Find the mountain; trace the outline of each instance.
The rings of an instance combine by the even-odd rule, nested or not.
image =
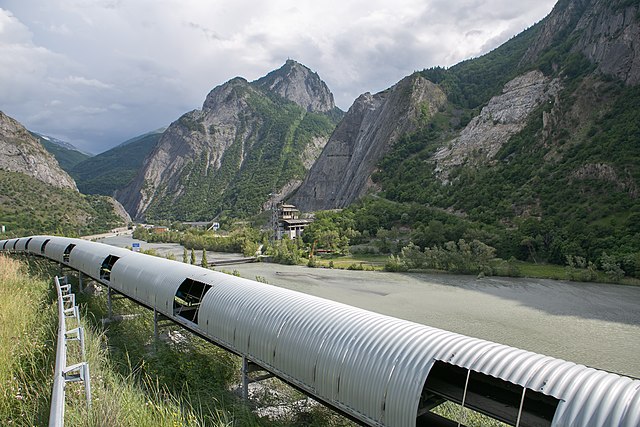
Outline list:
[[[276,94],[283,98],[291,101],[310,112],[324,113],[331,112],[336,108],[334,102],[333,95],[327,86],[320,78],[317,73],[312,71],[293,60],[289,59],[281,68],[273,71],[254,82],[254,86],[262,89],[270,93]]]
[[[167,129],[166,127],[162,127],[152,131],[136,136],[125,141],[119,144],[117,147],[125,146],[136,142],[151,136],[156,135],[160,135]]]
[[[0,170],[0,225],[5,225],[6,233],[2,237],[17,237],[38,234],[58,234],[72,236],[77,236],[95,234],[126,224],[126,214],[116,208],[118,204],[113,198],[101,196],[86,196],[73,189],[55,187],[23,173]]]
[[[318,75],[299,63],[289,60],[281,68],[254,82],[237,77],[213,89],[206,98],[202,108],[185,114],[169,126],[145,161],[144,165],[131,184],[116,195],[133,217],[193,220],[209,219],[226,210],[240,216],[259,212],[270,197],[281,198],[298,186],[310,166],[322,150],[342,113],[335,107],[332,94]]]
[[[56,159],[62,169],[69,173],[73,166],[91,157],[92,156],[80,151],[74,146],[68,142],[34,132],[30,132],[34,137],[38,139],[45,149],[51,153]]]
[[[0,225],[5,225],[6,233],[2,236],[22,236],[26,235],[60,233],[70,235],[90,234],[106,230],[124,224],[126,220],[126,214],[117,209],[118,204],[114,199],[101,196],[86,196],[78,192],[74,180],[62,170],[53,155],[46,151],[39,141],[17,121],[0,112],[0,182]]]
[[[23,125],[0,111],[0,159],[0,170],[23,173],[55,187],[60,188],[68,188],[77,191],[75,182],[60,166],[57,161]]]
[[[131,182],[141,168],[146,157],[156,145],[162,135],[163,130],[157,130],[133,138],[109,150],[78,163],[70,169],[70,173],[76,181],[80,191],[86,194],[99,194],[112,196]]]
[[[637,81],[640,68],[640,1],[561,0],[544,20],[482,57],[465,61],[447,69],[436,67],[418,73],[432,84],[431,93],[443,92],[447,99],[422,120],[416,120],[395,138],[379,137],[361,126],[357,115],[366,96],[356,101],[296,193],[290,200],[307,209],[333,209],[348,206],[356,195],[375,193],[375,198],[352,205],[358,230],[373,233],[379,228],[410,227],[412,241],[424,247],[460,239],[478,239],[496,248],[500,257],[548,261],[563,264],[568,257],[578,256],[603,264],[612,256],[627,271],[640,271],[640,88]],[[404,97],[399,97],[384,107],[392,111],[405,111],[410,92]],[[350,169],[342,174],[334,162]],[[382,115],[373,123],[384,128]]]
[[[32,131],[29,132],[41,141],[46,141],[52,144],[63,148],[72,151],[76,151],[81,153],[88,157],[92,157],[92,154],[87,152],[83,152],[76,147],[68,141],[64,141],[47,135]]]
[[[334,132],[319,158],[311,168],[303,183],[291,200],[301,209],[309,211],[345,207],[357,200],[374,186],[370,178],[379,160],[397,141],[403,135],[414,130],[432,118],[434,114],[446,105],[446,96],[440,88],[417,73],[404,79],[389,89],[374,95],[366,92],[356,100]]]

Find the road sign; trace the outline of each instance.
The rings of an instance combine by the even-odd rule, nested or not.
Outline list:
[[[132,243],[132,250],[135,252],[139,252],[140,250],[140,243],[136,242]]]

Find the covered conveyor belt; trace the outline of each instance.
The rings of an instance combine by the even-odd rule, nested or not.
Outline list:
[[[313,397],[365,425],[378,426],[457,425],[432,413],[431,409],[446,401],[454,402],[515,426],[605,426],[640,427],[640,380],[602,371],[554,358],[386,316],[316,297],[174,261],[153,257],[106,245],[77,239],[48,236],[33,236],[0,241],[0,250],[42,256],[78,271],[172,320],[206,339],[239,355]]]

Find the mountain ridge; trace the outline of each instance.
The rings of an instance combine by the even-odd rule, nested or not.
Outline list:
[[[150,211],[152,216],[188,219],[205,219],[233,206],[239,214],[257,213],[270,195],[303,178],[309,160],[302,158],[304,153],[313,155],[316,150],[307,151],[308,147],[324,146],[334,126],[335,108],[332,94],[315,73],[295,61],[289,61],[279,69],[252,83],[238,76],[212,89],[206,97],[201,109],[186,113],[167,128],[131,185],[117,193],[117,197],[134,217],[140,218]]]
[[[0,111],[0,150],[3,154],[0,158],[0,169],[12,172],[18,172],[35,178],[47,184],[60,188],[67,188],[77,191],[75,182],[60,166],[58,162],[22,124]]]

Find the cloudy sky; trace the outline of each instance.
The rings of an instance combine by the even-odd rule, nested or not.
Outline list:
[[[433,66],[450,66],[462,60],[486,53],[541,19],[552,10],[555,0],[268,0],[0,0],[0,109],[29,128],[71,142],[81,149],[94,153],[99,153],[129,138],[169,124],[185,112],[200,107],[207,93],[214,87],[237,75],[254,80],[279,67],[289,58],[299,61],[318,73],[333,92],[338,106],[346,111],[358,94],[383,90],[414,71]]]

